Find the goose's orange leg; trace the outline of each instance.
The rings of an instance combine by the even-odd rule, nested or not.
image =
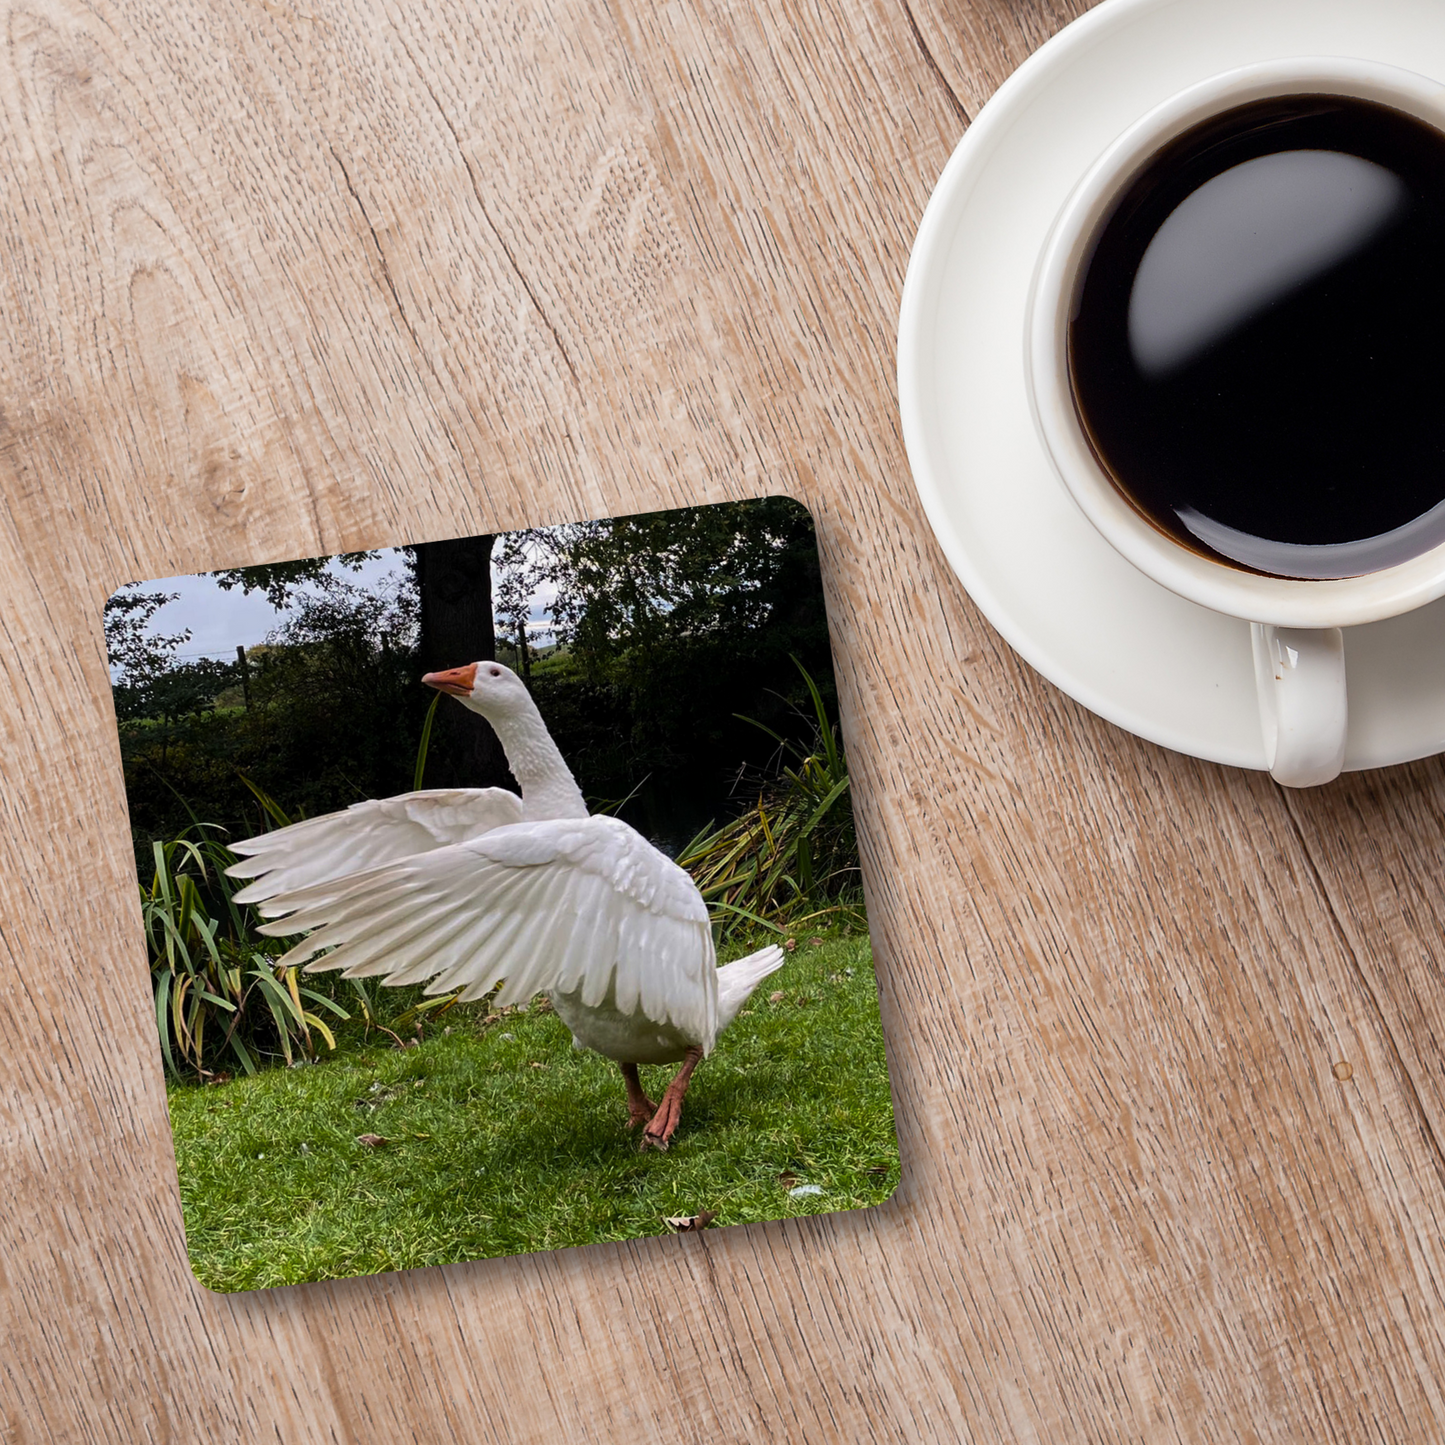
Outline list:
[[[619,1063],[627,1093],[629,1117],[628,1128],[634,1128],[640,1124],[648,1124],[656,1114],[658,1106],[651,1101],[641,1086],[637,1063]]]
[[[702,1047],[695,1046],[688,1049],[683,1062],[660,1101],[643,1135],[640,1147],[645,1151],[648,1147],[664,1150],[669,1148],[671,1138],[681,1120],[682,1104],[693,1072],[703,1056]]]

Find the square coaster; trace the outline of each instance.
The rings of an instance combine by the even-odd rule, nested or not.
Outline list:
[[[243,1290],[872,1206],[897,1187],[897,1146],[813,523],[796,501],[767,498],[132,584],[107,601],[104,623],[191,1267],[211,1290]]]

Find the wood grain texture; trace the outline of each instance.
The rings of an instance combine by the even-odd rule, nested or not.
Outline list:
[[[908,248],[932,183],[970,116],[1017,63],[1084,6],[1062,0],[782,0],[776,4],[417,0],[6,0],[0,9],[0,1066],[6,1200],[0,1266],[0,1437],[7,1441],[1424,1441],[1445,1435],[1445,1077],[1439,861],[1445,842],[1445,767],[1437,759],[1287,796],[1266,779],[1166,754],[1093,718],[1020,664],[954,584],[914,498],[895,413],[894,326]],[[129,579],[774,491],[805,499],[819,523],[858,804],[905,1175],[896,1198],[875,1211],[231,1297],[208,1295],[189,1275],[148,992],[100,627],[102,598]]]

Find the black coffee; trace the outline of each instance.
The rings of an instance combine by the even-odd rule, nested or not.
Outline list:
[[[1079,414],[1094,451],[1121,491],[1150,522],[1194,550],[1252,571],[1301,579],[1354,576],[1406,560],[1445,540],[1445,136],[1398,111],[1358,99],[1309,94],[1246,104],[1210,119],[1163,148],[1134,180],[1098,234],[1069,335],[1069,364]]]

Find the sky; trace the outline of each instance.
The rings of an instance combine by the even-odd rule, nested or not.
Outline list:
[[[234,659],[238,646],[251,647],[258,644],[289,615],[291,609],[275,610],[260,591],[244,594],[241,589],[223,590],[210,576],[198,575],[161,579],[143,585],[141,590],[180,594],[157,611],[148,630],[157,635],[174,635],[189,628],[193,636],[174,653],[176,660],[192,660],[203,657]],[[329,570],[348,581],[369,588],[403,569],[401,552],[389,548],[354,572],[332,561]]]

